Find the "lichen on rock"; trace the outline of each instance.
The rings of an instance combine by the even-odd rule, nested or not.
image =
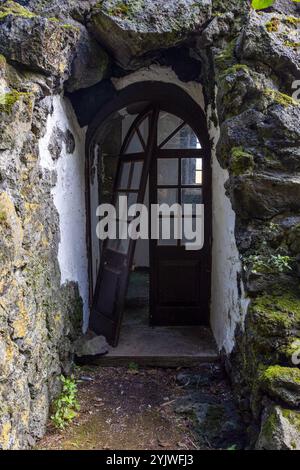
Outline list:
[[[211,0],[202,0],[196,3],[192,0],[186,0],[162,2],[158,0],[151,1],[147,0],[129,0],[125,3],[118,0],[105,0],[98,3],[91,12],[89,29],[112,54],[115,59],[125,68],[130,66],[130,62],[136,62],[140,56],[152,51],[173,46],[182,42],[195,32],[199,32],[211,14]]]
[[[300,429],[300,414],[299,412],[286,409],[279,406],[270,406],[265,412],[263,416],[262,426],[258,440],[256,445],[256,449],[261,450],[300,450],[300,445],[299,433]]]

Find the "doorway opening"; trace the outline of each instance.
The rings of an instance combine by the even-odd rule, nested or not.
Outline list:
[[[111,357],[150,356],[188,356],[208,360],[216,356],[215,348],[209,328],[211,253],[211,168],[209,142],[203,114],[193,100],[175,86],[151,83],[144,87],[131,86],[124,90],[108,108],[98,116],[89,131],[88,148],[88,180],[89,234],[91,301],[90,328],[98,334],[103,334],[112,347],[118,346],[109,353]],[[121,196],[126,196],[129,208],[132,204],[143,204],[148,210],[148,234],[152,234],[151,208],[153,204],[180,205],[178,206],[204,204],[204,219],[202,225],[204,242],[201,249],[186,249],[190,242],[184,235],[181,216],[170,214],[171,231],[169,239],[162,238],[163,214],[158,217],[158,237],[135,240],[119,236],[101,241],[97,238],[95,229],[97,224],[96,209],[100,203],[110,202],[117,208]],[[116,222],[129,225],[133,218],[123,217],[119,210]],[[195,230],[196,214],[193,209],[189,212],[190,224]],[[179,224],[183,234],[181,238],[175,235]]]

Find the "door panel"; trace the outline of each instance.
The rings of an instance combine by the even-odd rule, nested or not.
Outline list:
[[[114,197],[112,202],[116,205],[119,196],[128,196],[128,206],[136,202],[143,204],[148,175],[149,177],[149,204],[165,203],[169,204],[205,203],[205,240],[203,248],[197,251],[189,251],[185,249],[185,240],[173,238],[169,239],[149,240],[150,252],[150,324],[155,325],[190,325],[207,324],[209,316],[211,248],[211,195],[210,156],[208,150],[202,149],[198,138],[190,125],[178,117],[152,107],[149,111],[138,117],[131,127],[124,141],[119,160],[114,187]],[[119,235],[119,239],[103,241],[101,259],[90,317],[90,328],[98,334],[104,334],[111,345],[116,346],[118,342],[124,304],[135,245],[135,240],[124,240]],[[182,220],[174,214],[173,221],[175,226],[181,226]],[[189,217],[194,221],[195,214],[192,210]],[[122,213],[118,220],[126,221]]]
[[[190,251],[185,249],[186,240],[182,229],[182,240],[178,240],[174,237],[168,240],[159,239],[150,241],[150,325],[207,325],[209,317],[211,252],[211,204],[210,163],[209,154],[202,149],[198,139],[190,126],[182,122],[173,123],[174,130],[168,138],[166,129],[171,130],[170,117],[165,116],[162,142],[153,157],[150,172],[150,203],[155,204],[166,203],[170,205],[176,203],[180,204],[183,209],[183,204],[192,204],[192,209],[189,213],[190,221],[193,231],[195,227],[195,204],[204,204],[204,245],[201,250]],[[181,224],[183,219],[173,216],[172,224]]]
[[[103,334],[111,346],[116,346],[118,342],[125,298],[128,285],[129,272],[135,247],[135,241],[128,238],[122,238],[121,233],[117,233],[117,239],[107,239],[103,243],[100,268],[98,273],[90,320],[90,328],[98,334]],[[128,154],[131,148],[135,151],[140,148],[145,149],[145,142],[141,140],[141,133],[136,130],[140,125],[141,117],[138,117],[132,126],[124,143],[119,160],[114,188],[113,205],[118,208],[119,196],[126,196],[128,201],[128,208],[131,204],[143,202],[144,198],[149,171],[150,159],[153,150],[154,138],[154,132],[152,132],[146,148],[142,153]],[[122,222],[123,227],[127,230],[130,219],[127,220],[127,211],[117,210],[117,223]],[[156,117],[156,111],[152,110],[146,117],[147,121],[154,128]]]

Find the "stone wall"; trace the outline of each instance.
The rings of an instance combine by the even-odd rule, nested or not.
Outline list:
[[[295,341],[299,336],[299,254],[300,250],[299,105],[291,96],[293,80],[299,79],[298,31],[300,10],[288,0],[281,0],[265,13],[250,12],[250,2],[227,0],[127,1],[22,0],[1,2],[0,7],[0,215],[1,245],[0,324],[0,449],[28,448],[44,431],[50,402],[59,388],[58,377],[61,372],[68,372],[71,362],[71,341],[79,332],[86,287],[83,255],[80,270],[72,262],[76,256],[76,249],[66,255],[66,239],[68,220],[60,203],[65,171],[74,169],[81,187],[83,166],[80,161],[84,136],[62,94],[68,92],[82,126],[89,123],[104,102],[114,93],[113,78],[120,78],[153,64],[170,67],[182,82],[194,81],[202,83],[211,128],[221,128],[216,157],[226,180],[225,188],[232,205],[232,229],[235,220],[233,245],[237,269],[229,274],[236,278],[236,290],[243,301],[243,289],[251,301],[246,316],[244,304],[229,301],[224,317],[228,338],[220,341],[253,446],[260,448],[299,448],[299,369],[290,361]],[[78,198],[80,210],[78,224],[83,222],[82,197]],[[84,230],[74,242],[83,244]],[[54,119],[59,108],[66,115]],[[231,266],[230,254],[223,260]]]
[[[58,259],[59,235],[59,217],[53,202],[52,189],[55,185],[56,175],[54,171],[42,170],[39,140],[46,129],[47,115],[51,114],[51,102],[43,99],[47,81],[40,76],[22,72],[6,63],[1,55],[1,81],[0,110],[1,114],[0,161],[1,180],[0,207],[1,257],[0,341],[0,447],[13,449],[24,448],[33,443],[35,438],[42,436],[48,415],[49,403],[59,388],[58,376],[61,372],[68,373],[70,365],[70,344],[81,324],[82,308],[77,285],[71,282],[62,283]]]
[[[201,57],[209,57],[208,81],[214,73],[216,88],[207,86],[210,102],[215,100],[220,129],[220,137],[216,154],[222,167],[229,170],[229,178],[225,185],[236,216],[235,237],[243,267],[243,284],[250,301],[246,318],[235,326],[235,345],[227,359],[227,364],[249,434],[250,444],[258,449],[300,449],[300,383],[299,358],[300,316],[299,267],[300,254],[299,235],[300,209],[299,138],[300,105],[292,97],[294,80],[299,79],[299,8],[287,2],[277,2],[274,8],[261,13],[252,12],[243,17],[242,11],[225,11],[216,17],[204,31],[198,42]]]

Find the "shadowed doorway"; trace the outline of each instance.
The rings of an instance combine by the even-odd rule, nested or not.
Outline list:
[[[128,352],[122,334],[131,327],[134,334],[128,343],[143,355],[148,355],[146,344],[160,338],[160,348],[169,354],[173,336],[166,337],[167,332],[173,332],[174,346],[180,356],[180,344],[190,344],[191,355],[199,353],[199,339],[206,337],[211,353],[213,349],[207,327],[209,322],[211,245],[211,179],[209,143],[202,110],[182,90],[170,85],[147,83],[143,89],[139,86],[131,86],[120,93],[119,99],[97,118],[89,131],[89,154],[88,169],[89,185],[88,204],[90,212],[90,231],[89,246],[91,250],[90,270],[91,282],[91,307],[90,328],[98,334],[103,334],[112,346],[117,346],[121,334],[121,340],[117,350],[123,347],[125,356]],[[171,221],[174,227],[169,239],[165,240],[159,234],[158,239],[144,240],[117,239],[101,241],[95,239],[95,210],[100,202],[112,202],[116,205],[120,194],[127,197],[129,206],[134,203],[155,204],[204,204],[204,244],[200,250],[186,250],[187,239],[176,240],[175,224],[182,223],[174,216]],[[194,225],[194,212],[189,215]],[[189,343],[184,340],[189,337]]]

